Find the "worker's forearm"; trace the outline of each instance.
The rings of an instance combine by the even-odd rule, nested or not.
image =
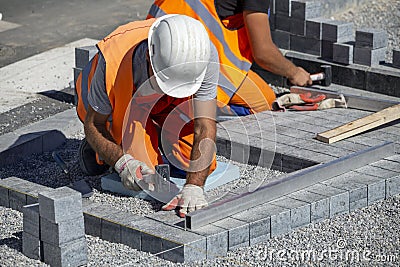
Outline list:
[[[117,145],[113,139],[110,133],[106,130],[104,125],[97,125],[94,123],[85,123],[84,129],[87,140],[91,146],[99,155],[101,159],[105,161],[108,165],[113,166],[123,154],[123,150],[122,150],[121,146]]]
[[[290,61],[284,57],[280,51],[275,45],[271,44],[267,54],[263,54],[255,57],[256,63],[261,67],[268,70],[273,73],[289,78],[293,77],[296,74],[297,70],[296,66]]]
[[[187,177],[186,184],[192,184],[200,186],[204,186],[204,185],[209,174],[210,167],[215,155],[215,145],[216,125],[215,121],[208,119],[195,119],[195,128],[194,142],[191,154],[190,169],[187,173]],[[196,120],[205,120],[208,122],[200,127],[196,127]]]

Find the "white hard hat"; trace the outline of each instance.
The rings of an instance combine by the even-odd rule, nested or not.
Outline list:
[[[201,22],[185,15],[179,15],[173,14],[160,17],[153,23],[150,29],[148,38],[149,52],[152,69],[158,85],[163,92],[168,95],[174,97],[181,98],[190,96],[197,92],[200,87],[205,75],[207,66],[210,56],[210,41],[207,32]]]

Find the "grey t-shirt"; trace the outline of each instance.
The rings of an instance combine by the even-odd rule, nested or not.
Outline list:
[[[88,104],[97,112],[104,115],[108,115],[112,113],[112,107],[106,91],[105,80],[105,67],[106,63],[103,56],[99,51],[99,57],[97,67],[92,80],[89,94],[88,95]],[[216,98],[216,85],[218,84],[219,70],[219,64],[218,53],[214,45],[210,41],[211,50],[210,57],[210,61],[207,67],[206,73],[200,89],[195,93],[194,98],[198,100],[210,100]],[[149,78],[146,57],[147,48],[148,48],[147,39],[138,45],[135,50],[132,61],[133,65],[134,83],[136,88],[138,88]]]

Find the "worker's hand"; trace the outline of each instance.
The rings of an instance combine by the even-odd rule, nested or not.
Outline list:
[[[185,217],[187,213],[192,211],[206,207],[208,204],[205,198],[203,188],[196,185],[190,184],[186,184],[178,195],[177,195],[168,203],[161,208],[168,211],[177,208],[175,207],[180,207],[179,214],[180,217]]]
[[[129,154],[125,154],[117,161],[114,167],[121,179],[121,181],[125,188],[136,191],[141,191],[145,183],[142,181],[143,175],[153,174],[155,172],[146,165],[146,164],[140,161],[135,159]],[[143,188],[146,189],[148,188]]]
[[[300,67],[296,67],[296,70],[292,76],[293,77],[288,77],[289,80],[291,84],[299,86],[303,86],[312,85],[313,82],[312,81],[309,73],[302,68]]]

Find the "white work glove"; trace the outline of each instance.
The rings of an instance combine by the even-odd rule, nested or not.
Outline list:
[[[178,195],[177,195],[168,203],[163,206],[162,209],[167,211],[175,209],[177,206],[180,207],[179,214],[180,217],[185,217],[187,213],[196,210],[206,207],[208,204],[205,198],[203,188],[196,185],[190,184],[186,184],[183,188]]]
[[[143,175],[154,174],[153,170],[149,168],[146,164],[140,161],[135,159],[129,154],[125,154],[117,161],[114,167],[121,179],[121,181],[125,188],[136,191],[141,191],[143,186],[143,180],[142,182]],[[139,182],[140,184],[142,186],[139,186]]]

